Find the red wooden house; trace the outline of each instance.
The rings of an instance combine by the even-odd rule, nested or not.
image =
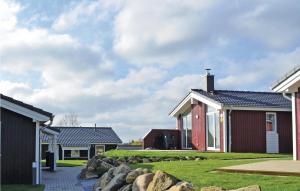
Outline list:
[[[276,83],[273,87],[273,91],[283,93],[283,95],[286,95],[291,94],[292,106],[292,123],[293,129],[292,127],[293,137],[293,159],[296,160],[300,160],[300,66],[298,66],[290,72],[282,79]]]
[[[200,151],[240,152],[278,153],[288,153],[292,152],[292,124],[291,101],[286,97],[280,93],[266,92],[239,91],[217,90],[214,89],[214,76],[208,73],[204,77],[204,89],[192,89],[184,99],[171,111],[170,116],[177,117],[177,127],[175,131],[179,131],[178,141],[176,141],[176,136],[172,136],[174,140],[170,139],[166,133],[163,135],[165,143],[170,140],[174,143],[179,143],[172,148],[183,149],[196,149]],[[153,147],[149,140],[152,135],[151,131],[145,138],[146,141],[144,147]],[[167,142],[165,148],[171,148],[169,145]]]

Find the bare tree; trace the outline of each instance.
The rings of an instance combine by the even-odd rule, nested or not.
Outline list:
[[[68,113],[70,114],[65,114],[63,118],[62,118],[58,124],[60,125],[58,126],[66,126],[75,127],[80,125],[80,122],[79,122],[77,114],[73,113]]]

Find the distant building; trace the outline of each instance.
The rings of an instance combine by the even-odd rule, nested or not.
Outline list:
[[[204,89],[192,89],[182,101],[171,111],[170,116],[177,118],[177,129],[165,129],[161,130],[157,129],[151,131],[144,137],[144,147],[158,148],[154,145],[160,145],[161,148],[168,149],[195,149],[201,151],[240,152],[275,153],[288,153],[292,152],[292,112],[291,102],[288,97],[279,93],[267,92],[240,91],[222,90],[216,90],[214,87],[214,76],[208,72],[203,78],[204,84]]]
[[[58,146],[56,151],[58,154],[60,160],[73,159],[89,159],[97,154],[100,154],[106,151],[117,148],[118,144],[121,144],[122,142],[118,135],[114,131],[111,127],[51,127],[60,131],[60,134],[58,135],[57,144]],[[44,157],[46,152],[49,148],[49,143],[48,136],[44,135],[42,141],[42,151]]]

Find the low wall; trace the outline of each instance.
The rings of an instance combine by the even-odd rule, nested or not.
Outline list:
[[[176,129],[153,129],[144,137],[143,142],[143,149],[151,148],[152,149],[170,150],[173,149],[181,149],[181,144],[180,131]]]

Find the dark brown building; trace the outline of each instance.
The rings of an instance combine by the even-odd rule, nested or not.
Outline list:
[[[9,97],[0,94],[1,136],[1,184],[40,184],[40,178],[40,139],[39,135],[42,128],[47,129],[43,127],[45,122],[52,121],[53,115],[50,113]]]

